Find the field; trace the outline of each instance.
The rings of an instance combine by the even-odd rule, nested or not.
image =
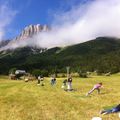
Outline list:
[[[105,120],[119,120],[120,118],[118,118],[118,114],[102,115],[99,114],[100,110],[111,107],[120,103],[120,76],[118,73],[117,75],[107,76],[93,76],[89,78],[73,78],[73,88],[76,90],[72,92],[67,92],[62,89],[61,88],[62,82],[65,78],[59,78],[58,77],[56,86],[51,86],[50,83],[50,78],[45,78],[45,86],[37,86],[37,81],[33,81],[27,82],[16,80],[18,81],[10,80],[5,76],[1,76],[0,79],[0,120],[91,120],[92,117],[97,116],[101,117]],[[87,97],[85,95],[93,86],[94,84],[99,82],[103,82],[104,86],[101,91],[100,95],[97,94],[97,91],[94,91],[93,94]]]

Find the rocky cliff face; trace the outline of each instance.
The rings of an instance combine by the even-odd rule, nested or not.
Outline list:
[[[41,32],[45,32],[50,30],[50,28],[46,25],[42,25],[38,24],[36,25],[30,25],[24,28],[24,29],[19,36],[18,36],[13,40],[21,40],[29,38],[36,34],[40,33]]]
[[[0,48],[5,46],[11,41],[9,40],[4,40],[0,41]]]
[[[20,35],[13,39],[9,41],[4,41],[0,42],[0,51],[2,51],[11,49],[15,49],[21,47],[26,47],[28,46],[24,44],[26,39],[30,38],[35,35],[41,32],[45,32],[50,31],[50,27],[46,26],[48,25],[42,25],[39,24],[35,25],[30,25],[24,28]]]

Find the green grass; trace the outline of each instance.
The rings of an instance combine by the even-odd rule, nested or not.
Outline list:
[[[23,81],[19,81],[9,80],[7,77],[3,76],[0,77],[0,120],[91,120],[92,117],[97,116],[101,117],[105,120],[119,120],[118,115],[119,114],[112,114],[103,116],[98,113],[104,108],[108,108],[112,106],[117,105],[120,101],[120,75],[114,75],[109,77],[102,76],[104,77],[97,76],[89,78],[84,79],[80,78],[73,78],[73,88],[77,90],[72,92],[67,92],[62,89],[61,88],[63,78],[61,78],[57,79],[57,82],[56,86],[50,86],[50,78],[45,78],[45,86],[37,86],[37,81],[30,82],[26,83]],[[104,87],[101,91],[100,95],[97,94],[97,91],[94,91],[92,95],[87,97],[85,95],[93,86],[94,84],[99,82],[103,82]]]

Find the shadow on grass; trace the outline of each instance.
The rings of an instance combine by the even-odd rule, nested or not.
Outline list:
[[[73,89],[69,90],[68,89],[64,89],[64,91],[69,92],[73,92],[77,91],[77,89]]]
[[[100,93],[100,95],[104,95],[110,93],[108,92],[104,92]]]
[[[117,104],[115,104],[111,106],[106,106],[102,108],[105,109],[105,110],[114,108],[116,105]]]
[[[7,85],[3,84],[1,86],[0,84],[0,89],[6,89],[14,87],[16,85],[10,84],[5,84]]]
[[[74,97],[79,99],[80,98],[91,98],[91,96],[81,95],[74,95]]]

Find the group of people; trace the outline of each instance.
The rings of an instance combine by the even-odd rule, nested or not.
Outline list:
[[[62,85],[61,88],[65,90],[72,91],[73,90],[72,85],[72,78],[70,75],[68,78],[64,80]],[[103,87],[101,82],[95,85],[94,86],[86,95],[86,96],[90,95],[93,91],[97,90],[99,95],[100,91],[100,88]],[[39,75],[38,78],[38,83],[36,84],[43,86],[44,86],[45,82],[44,84],[44,77]],[[56,84],[56,80],[55,76],[53,77],[52,77],[50,82],[51,86],[54,86]]]
[[[72,77],[67,77],[69,78],[64,80],[61,88],[66,89],[64,90],[72,91]],[[53,87],[56,83],[56,78],[54,77],[53,76],[50,82]]]
[[[71,91],[73,90],[72,85],[72,78],[70,75],[68,78],[64,80],[62,85],[61,88],[66,90]],[[91,94],[94,90],[97,90],[99,95],[100,91],[100,88],[103,87],[101,82],[95,85],[94,86],[86,95],[87,96]],[[43,85],[45,85],[44,81],[44,77],[41,75],[38,76],[38,81],[37,85],[45,86]],[[52,76],[50,83],[52,87],[53,86],[56,84],[56,80],[55,76]]]
[[[73,90],[72,87],[72,77],[67,77],[69,78],[64,80],[61,88],[63,88],[65,90],[72,91]]]
[[[70,75],[68,78],[64,80],[62,85],[61,88],[68,91],[72,91],[73,90],[72,85],[72,78]],[[120,104],[118,104],[118,105],[110,109],[104,110],[101,111],[100,114],[108,114],[113,113],[120,112]],[[102,82],[95,84],[91,90],[85,95],[88,96],[94,91],[97,90],[98,94],[100,94],[100,89],[104,87],[103,86]],[[39,75],[38,78],[38,83],[36,84],[43,86],[45,85],[44,81],[44,77]],[[54,75],[53,77],[52,77],[50,82],[51,86],[54,86],[56,83],[56,79]]]
[[[73,90],[72,89],[72,77],[67,77],[69,78],[64,80],[61,88],[63,88],[69,91]],[[40,75],[38,77],[38,81],[37,85],[45,86],[43,85],[45,85],[44,81],[44,77]],[[54,86],[56,84],[56,80],[55,76],[52,76],[51,80],[50,81],[51,86]]]
[[[107,114],[120,112],[120,104],[119,104],[114,107],[110,109],[105,109],[101,111],[100,110],[100,114],[104,114],[103,115]],[[93,86],[93,88],[85,95],[87,96],[91,94],[94,90],[97,90],[99,95],[100,93],[100,88],[103,87],[102,83],[101,82]]]

